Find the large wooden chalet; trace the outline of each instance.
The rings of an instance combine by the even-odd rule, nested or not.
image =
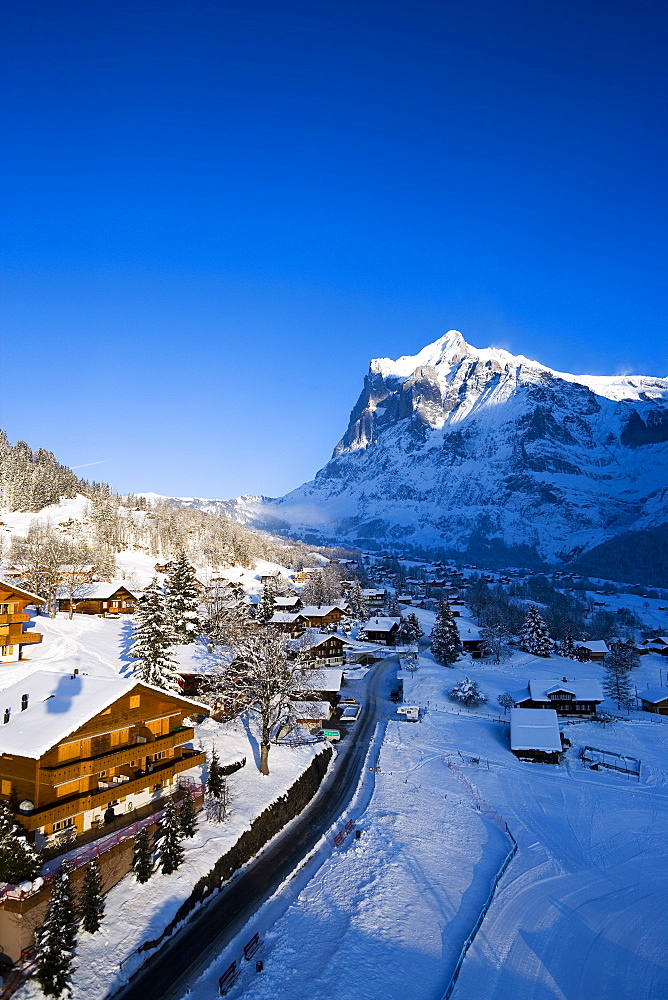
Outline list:
[[[34,631],[26,631],[25,626],[30,620],[30,614],[26,612],[26,608],[31,605],[39,606],[45,603],[45,599],[20,588],[13,583],[5,580],[0,580],[0,663],[15,662],[22,658],[22,646],[42,641],[41,633]]]
[[[363,627],[365,637],[368,641],[386,645],[396,645],[396,637],[399,630],[399,622],[396,618],[382,617],[376,617],[368,620]]]
[[[99,583],[82,586],[78,596],[73,597],[74,613],[110,616],[133,613],[141,593],[131,589],[125,583],[116,581],[109,583]],[[70,598],[59,598],[59,611],[70,611]]]
[[[308,661],[311,665],[319,667],[340,667],[345,664],[344,641],[339,636],[329,633],[317,633],[310,638],[308,646],[301,646],[300,651],[302,658]]]
[[[595,679],[581,678],[574,680],[563,678],[559,680],[530,679],[526,693],[521,693],[516,696],[515,704],[516,708],[533,709],[554,709],[560,716],[595,716],[599,704],[604,700],[599,682]]]
[[[62,830],[70,830],[78,836],[97,829],[104,833],[104,825],[126,814],[130,824],[136,811],[174,792],[179,774],[205,762],[205,753],[187,747],[194,737],[194,729],[184,725],[184,718],[194,713],[207,713],[207,708],[181,696],[130,679],[38,671],[2,691],[0,714],[0,797],[14,804],[16,817],[40,848],[58,839]]]
[[[668,715],[668,690],[665,688],[656,688],[652,689],[647,689],[638,693],[638,697],[641,703],[641,710],[655,714]]]

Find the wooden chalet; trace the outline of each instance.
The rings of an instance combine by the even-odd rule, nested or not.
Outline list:
[[[303,606],[297,614],[297,619],[301,621],[305,627],[317,628],[321,628],[325,626],[339,624],[343,615],[343,609],[338,605]]]
[[[385,604],[386,594],[385,590],[368,588],[361,590],[361,594],[368,608],[373,610],[374,609],[381,608]]]
[[[329,701],[292,701],[290,712],[294,721],[308,728],[313,728],[320,727],[324,724],[332,717],[333,711],[332,706]]]
[[[668,690],[664,688],[655,688],[653,689],[647,689],[638,693],[638,697],[641,703],[641,710],[660,715],[668,715]]]
[[[563,678],[559,681],[530,679],[526,693],[516,695],[515,706],[519,708],[532,709],[553,709],[561,716],[582,716],[590,717],[596,715],[598,705],[603,701],[603,695],[599,681],[595,679],[581,678],[574,680]]]
[[[137,602],[142,595],[139,591],[131,590],[128,585],[120,581],[113,581],[109,583],[100,583],[83,586],[78,596],[73,597],[74,613],[93,615],[112,616],[134,613]],[[59,602],[59,611],[70,611],[70,598],[60,597]]]
[[[278,612],[297,613],[302,607],[302,603],[301,598],[297,595],[294,596],[274,597],[274,610]]]
[[[588,659],[594,661],[603,662],[609,650],[605,640],[588,640],[586,641],[580,641],[575,643],[576,652],[579,652]]]
[[[41,642],[42,634],[36,631],[26,631],[26,625],[30,620],[30,614],[26,612],[27,607],[32,605],[39,606],[45,603],[45,599],[22,589],[12,582],[0,579],[0,663],[15,662],[22,658],[22,647],[26,645]]]
[[[658,636],[644,641],[637,650],[641,655],[652,654],[658,654],[668,656],[668,637],[664,636],[662,637]]]
[[[522,760],[549,763],[559,763],[562,752],[562,743],[555,709],[540,709],[512,708],[510,714],[510,744],[512,753]]]
[[[2,691],[0,715],[0,797],[15,804],[15,816],[40,848],[57,842],[64,829],[77,837],[98,829],[102,835],[105,825],[124,815],[131,824],[137,810],[175,792],[179,774],[205,762],[205,754],[187,746],[194,738],[194,730],[183,722],[188,715],[209,711],[203,706],[172,693],[130,679],[38,671]]]
[[[364,635],[368,641],[390,646],[391,645],[396,645],[396,637],[399,630],[399,622],[396,618],[382,617],[376,617],[368,620],[363,627]]]
[[[309,581],[316,570],[315,568],[308,568],[304,567],[301,571],[294,572],[292,576],[293,581],[297,583],[305,583]]]
[[[308,646],[301,646],[300,652],[303,659],[308,660],[310,664],[319,667],[341,667],[345,664],[344,640],[337,635],[329,633],[318,634],[312,637]]]

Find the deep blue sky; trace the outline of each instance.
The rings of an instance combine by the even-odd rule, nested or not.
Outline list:
[[[0,423],[12,438],[53,449],[66,464],[103,463],[82,472],[124,491],[146,489],[169,494],[229,497],[244,492],[280,495],[314,475],[341,436],[371,357],[413,353],[454,326],[475,346],[500,345],[565,371],[668,373],[665,303],[666,249],[666,3],[662,2],[475,0],[428,2],[117,0],[113,3],[6,0],[3,6],[3,261]]]

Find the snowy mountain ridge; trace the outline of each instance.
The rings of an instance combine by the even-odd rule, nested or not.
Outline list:
[[[493,550],[501,557],[567,562],[596,546],[640,530],[668,528],[668,379],[640,375],[596,376],[566,374],[500,348],[474,349],[453,329],[411,357],[373,359],[346,431],[328,462],[311,481],[281,498],[240,497],[230,501],[177,500],[220,511],[246,524],[318,540],[361,545],[439,547],[481,558]]]

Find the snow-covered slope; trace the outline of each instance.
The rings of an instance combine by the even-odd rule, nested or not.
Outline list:
[[[638,528],[652,528],[668,523],[668,379],[642,376],[588,376],[559,373],[535,361],[495,348],[473,349],[457,331],[451,331],[412,357],[373,359],[345,433],[325,467],[309,482],[280,499],[241,498],[226,503],[226,513],[252,524],[289,527],[292,532],[359,543],[438,545],[474,553],[492,544],[507,554],[509,546],[520,546],[547,560],[566,560],[610,538]]]

